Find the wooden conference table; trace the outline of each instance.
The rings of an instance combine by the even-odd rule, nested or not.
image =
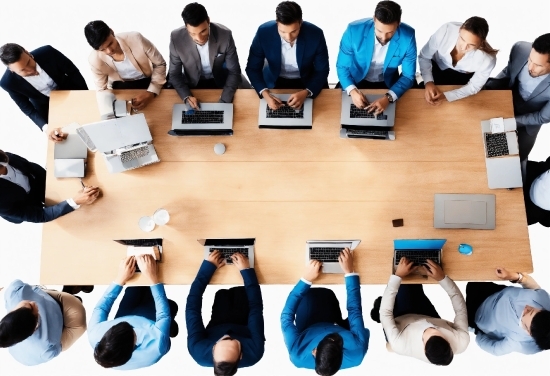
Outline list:
[[[85,183],[102,188],[102,196],[94,203],[44,225],[41,262],[41,284],[109,284],[116,275],[119,263],[127,250],[113,239],[164,238],[163,262],[159,264],[160,278],[165,284],[188,284],[192,282],[203,259],[203,249],[196,239],[223,237],[256,237],[255,269],[261,284],[294,284],[302,275],[305,264],[305,241],[311,239],[362,239],[354,254],[355,266],[363,284],[385,284],[391,272],[394,239],[445,238],[447,242],[443,250],[443,268],[453,280],[495,280],[494,268],[500,265],[516,271],[533,271],[522,190],[489,190],[487,181],[480,125],[482,119],[514,116],[510,91],[483,91],[472,97],[433,108],[425,102],[423,90],[410,90],[397,102],[396,141],[339,139],[341,95],[340,90],[324,90],[313,102],[313,130],[271,130],[257,128],[259,99],[253,90],[237,90],[234,101],[234,136],[174,137],[167,134],[171,127],[172,105],[181,102],[175,90],[164,90],[144,111],[161,162],[124,173],[110,174],[103,160],[90,153]],[[433,228],[434,193],[488,193],[496,195],[496,230],[438,229]],[[53,92],[51,96],[49,127],[64,126],[74,121],[83,124],[100,120],[94,91]],[[56,203],[72,196],[81,188],[79,179],[56,179],[53,175],[53,142],[48,147],[46,198]],[[145,234],[138,226],[139,217],[153,214],[158,207],[167,209],[171,217],[169,223]],[[241,284],[242,280],[235,266],[226,266],[217,271],[211,283]],[[194,95],[201,101],[217,101],[221,91],[194,90]],[[342,275],[322,275],[316,283],[326,284],[343,283]],[[471,244],[474,250],[471,256],[460,255],[456,249],[461,242]],[[213,145],[223,141],[227,149],[224,155],[215,155]],[[118,99],[130,99],[135,91],[114,91]],[[392,219],[404,218],[404,227],[392,227]],[[139,275],[131,283],[140,284]]]

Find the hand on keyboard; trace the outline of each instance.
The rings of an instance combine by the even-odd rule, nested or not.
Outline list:
[[[389,100],[385,97],[387,96],[382,96],[370,104],[365,108],[368,112],[373,112],[374,116],[376,116],[381,113],[386,109],[389,104]]]
[[[242,254],[243,253],[235,252],[231,257],[233,264],[240,270],[242,270],[250,268],[249,259]]]
[[[319,277],[319,276],[321,272],[322,262],[321,262],[317,260],[310,260],[309,264],[306,267],[306,269],[302,278],[310,282],[312,282]]]
[[[367,99],[362,92],[358,89],[354,89],[350,92],[350,96],[352,97],[353,104],[357,107],[361,109],[364,109],[367,105],[368,107],[369,103]]]
[[[226,264],[225,258],[223,254],[217,250],[215,250],[209,254],[207,258],[207,262],[208,261],[214,265],[215,265],[217,269],[221,268],[222,267]]]
[[[427,275],[439,282],[445,278],[445,274],[443,270],[440,265],[433,261],[427,258],[426,263],[423,267],[426,269]]]
[[[199,110],[200,108],[200,104],[198,100],[194,97],[192,96],[190,96],[186,98],[186,102],[192,109]]]
[[[345,249],[341,251],[339,258],[339,263],[343,270],[345,274],[353,273],[354,269],[353,264],[353,255],[349,248],[346,247]]]
[[[403,278],[410,274],[412,272],[417,268],[412,261],[409,260],[405,257],[401,257],[401,258],[395,272],[395,275],[401,278]]]
[[[307,90],[302,90],[300,91],[295,93],[291,95],[287,101],[287,105],[297,110],[301,108],[302,108],[303,104],[309,93]]]
[[[264,90],[262,93],[262,97],[266,100],[268,107],[272,110],[278,110],[283,104],[281,100],[270,93],[269,90]]]

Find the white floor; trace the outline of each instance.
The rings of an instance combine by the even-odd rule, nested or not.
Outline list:
[[[185,3],[170,1],[151,8],[151,2],[135,1],[131,3],[100,0],[89,2],[27,0],[23,3],[11,2],[3,5],[3,19],[0,25],[0,45],[9,42],[18,42],[30,50],[45,44],[51,44],[70,58],[80,69],[91,89],[93,84],[87,61],[89,49],[83,34],[84,25],[91,20],[104,19],[116,32],[138,30],[153,42],[167,60],[169,32],[182,24],[180,14]],[[497,74],[506,64],[511,46],[517,40],[531,41],[539,35],[549,32],[547,20],[550,6],[546,0],[534,0],[528,3],[464,0],[460,2],[424,1],[402,0],[403,21],[415,27],[417,42],[420,48],[441,24],[448,21],[462,21],[473,15],[485,17],[491,28],[488,39],[493,47],[501,49],[493,75]],[[366,325],[371,331],[369,350],[361,366],[337,373],[344,375],[382,374],[387,375],[399,374],[418,375],[436,371],[441,375],[472,375],[515,374],[548,375],[550,352],[527,356],[512,354],[498,358],[479,350],[472,335],[467,352],[456,356],[450,367],[438,367],[386,352],[381,327],[370,320],[369,314],[373,300],[383,292],[384,285],[362,286],[363,310]],[[0,286],[5,286],[16,277],[34,285],[39,282],[41,226],[32,224],[12,225],[0,219]],[[290,363],[280,330],[279,316],[291,285],[263,287],[266,347],[263,359],[254,367],[239,370],[239,375],[313,375],[313,371],[298,370]],[[261,2],[236,0],[232,2],[212,0],[201,2],[207,7],[212,21],[224,24],[232,29],[240,56],[241,67],[244,71],[249,46],[258,24],[274,17],[274,9],[278,1]],[[329,49],[331,68],[329,82],[337,82],[335,65],[340,37],[348,22],[358,18],[371,16],[376,2],[366,4],[350,0],[338,1],[338,10],[324,2],[300,0],[305,19],[323,28]],[[16,153],[41,164],[45,161],[45,140],[32,122],[22,114],[4,91],[0,89],[0,149]],[[0,375],[105,375],[113,373],[94,363],[92,351],[85,335],[68,351],[50,362],[33,368],[21,366],[12,359],[6,350],[0,350]],[[180,334],[172,343],[171,351],[155,366],[132,372],[132,375],[210,375],[212,370],[199,367],[188,354],[183,313],[189,286],[167,286],[167,295],[179,304],[181,314],[177,318],[180,324]],[[534,224],[529,230],[535,272],[531,275],[544,287],[550,288],[550,230]],[[439,286],[426,286],[426,290],[442,317],[452,320],[454,316],[449,299]],[[542,161],[550,155],[550,128],[546,124],[529,159]],[[106,287],[97,285],[94,293],[81,295],[89,315]],[[204,318],[208,319],[216,287],[209,287],[204,298]],[[342,285],[332,286],[341,302],[345,313],[345,291]],[[459,283],[461,290],[465,291],[465,283]],[[70,267],[61,260],[60,267]],[[0,318],[6,313],[1,307]]]

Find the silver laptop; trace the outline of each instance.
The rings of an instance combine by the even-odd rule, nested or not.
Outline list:
[[[273,94],[273,96],[278,98],[285,104],[277,110],[273,110],[269,108],[265,99],[260,99],[259,114],[259,128],[284,129],[312,129],[312,110],[313,100],[310,98],[306,98],[301,109],[297,110],[287,105],[287,102],[291,95],[292,94]]]
[[[306,242],[306,265],[308,265],[311,259],[323,262],[322,271],[324,273],[344,273],[344,272],[339,264],[338,258],[342,250],[347,247],[352,251],[359,245],[360,240],[310,240]]]
[[[233,264],[231,257],[234,253],[240,253],[247,257],[251,268],[254,268],[254,248],[255,238],[219,238],[217,239],[198,239],[198,241],[204,248],[204,259],[208,258],[209,254],[216,250],[220,251],[224,256],[227,264]]]
[[[92,152],[100,151],[106,162],[110,172],[115,173],[129,170],[145,166],[160,161],[152,144],[152,138],[143,112],[135,115],[107,120],[95,123],[87,124],[77,129],[77,133]]]
[[[429,259],[440,265],[442,260],[442,249],[447,239],[396,239],[394,243],[393,272],[394,274],[402,257],[406,257],[408,260],[413,262],[417,266],[427,265],[426,260]],[[413,271],[413,274],[427,275],[426,271],[423,267],[419,267]]]
[[[353,104],[352,97],[347,94],[346,91],[342,91],[341,124],[340,138],[361,138],[391,140],[395,140],[395,133],[393,128],[395,121],[395,103],[390,103],[384,112],[376,116],[364,109],[360,109]],[[367,94],[363,93],[366,99],[371,103],[383,96],[382,95],[374,94]]]
[[[457,228],[480,229],[495,229],[495,218],[496,208],[495,195],[489,194],[435,194],[434,203],[434,228]]]
[[[168,132],[170,135],[179,136],[201,136],[224,135],[233,135],[233,103],[200,103],[200,109],[196,110],[185,104],[176,104],[173,106],[172,121],[172,130]]]
[[[73,123],[65,127],[61,130],[67,134],[67,138],[61,142],[55,143],[54,148],[54,176],[58,178],[75,177],[85,177],[85,168],[87,156],[87,147],[77,135],[76,130],[79,125],[78,123]]]
[[[116,242],[123,245],[127,246],[127,251],[126,256],[135,256],[145,254],[151,254],[157,263],[162,262],[163,247],[162,246],[163,238],[153,238],[151,239],[129,239],[113,240]],[[135,267],[135,272],[141,272],[136,262]]]

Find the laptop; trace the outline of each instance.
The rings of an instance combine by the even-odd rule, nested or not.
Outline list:
[[[198,111],[185,104],[174,104],[172,114],[172,129],[167,133],[174,136],[205,136],[228,135],[233,135],[233,103],[201,103]]]
[[[76,130],[77,133],[92,152],[100,151],[106,162],[109,172],[116,173],[125,171],[145,166],[160,161],[153,146],[151,135],[143,112],[135,115],[112,119],[84,125]]]
[[[359,138],[389,140],[395,140],[395,133],[393,128],[395,121],[395,103],[390,103],[384,112],[376,116],[364,109],[360,109],[353,104],[352,97],[347,94],[346,91],[342,91],[341,124],[340,138]],[[371,103],[383,96],[376,94],[367,94],[363,93],[366,99]]]
[[[479,229],[495,229],[495,222],[496,206],[495,195],[491,194],[435,194],[434,203],[434,228],[456,228]]]
[[[322,273],[345,273],[338,262],[338,258],[342,250],[347,247],[352,251],[358,246],[361,240],[308,240],[306,243],[306,265],[309,265],[310,260],[317,260],[322,262]]]
[[[162,251],[163,253],[162,244],[162,238],[154,238],[152,239],[136,239],[114,240],[118,243],[127,246],[127,256],[136,256],[144,254],[151,254],[157,262],[162,262]],[[135,271],[137,272],[141,272],[136,262]]]
[[[278,129],[312,129],[312,110],[313,100],[310,98],[306,98],[301,109],[297,110],[287,105],[287,102],[291,95],[292,94],[272,94],[273,96],[278,98],[285,104],[277,110],[270,109],[265,99],[260,99],[259,114],[259,128]]]
[[[231,257],[234,253],[240,253],[247,257],[251,268],[254,268],[254,250],[255,238],[220,238],[216,239],[198,239],[198,241],[204,248],[204,259],[207,259],[210,253],[216,250],[220,251],[225,258],[227,264],[233,264]]]
[[[394,241],[393,274],[395,272],[400,261],[401,257],[406,257],[416,265],[421,265],[425,264],[427,259],[429,259],[441,265],[442,255],[442,249],[447,239],[398,239]],[[426,275],[426,271],[421,266],[413,272],[415,274]]]
[[[77,135],[76,132],[76,128],[80,126],[78,123],[72,123],[61,130],[68,135],[65,140],[54,145],[54,176],[57,178],[61,178],[74,177],[81,178],[85,176],[85,170],[87,155],[87,147]]]
[[[127,100],[117,100],[112,92],[106,91],[96,91],[96,98],[100,115],[100,120],[106,120],[126,116],[129,114],[129,109]]]

